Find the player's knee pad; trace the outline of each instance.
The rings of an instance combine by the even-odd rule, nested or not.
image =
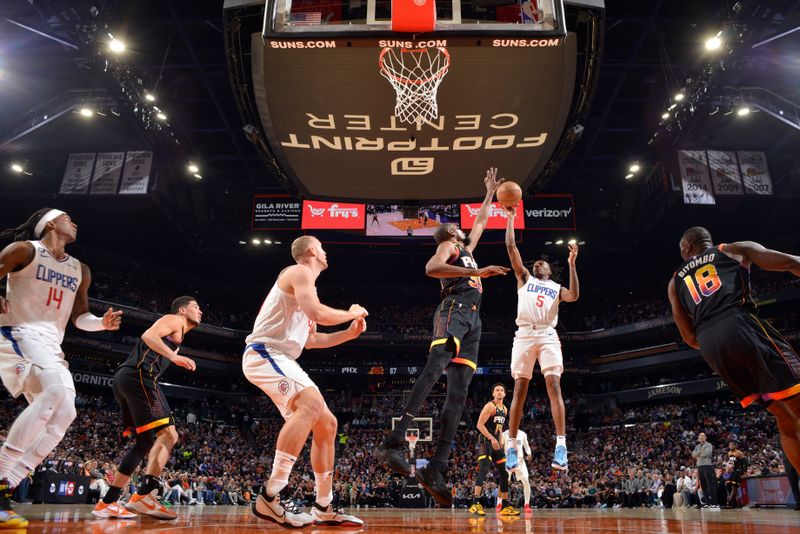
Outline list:
[[[51,389],[57,389],[57,386],[50,386],[43,394],[45,405],[40,413],[42,419],[47,418],[44,431],[34,448],[33,455],[41,461],[46,456],[60,443],[77,414],[74,404],[74,392],[68,389],[63,392],[54,392],[50,395],[45,394]],[[54,406],[51,401],[57,400],[61,403]]]

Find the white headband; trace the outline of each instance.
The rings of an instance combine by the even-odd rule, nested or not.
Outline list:
[[[43,232],[46,224],[61,215],[66,213],[62,211],[57,209],[51,209],[41,217],[41,218],[37,223],[34,229],[34,236],[38,239]]]

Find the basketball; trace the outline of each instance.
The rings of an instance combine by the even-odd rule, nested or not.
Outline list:
[[[522,197],[522,191],[520,187],[517,183],[509,181],[504,181],[498,188],[496,192],[496,197],[498,202],[505,207],[513,207],[518,204]]]

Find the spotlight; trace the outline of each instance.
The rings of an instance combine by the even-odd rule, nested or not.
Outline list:
[[[634,174],[630,173],[625,176],[626,181],[631,179],[634,177]]]
[[[640,169],[640,165],[637,163],[635,163],[630,166],[629,171],[632,173],[637,173]]]
[[[238,244],[239,243],[241,245],[245,245],[247,244],[246,241],[239,240]]]
[[[113,38],[109,43],[108,48],[112,53],[119,54],[126,50],[126,46],[124,42],[115,38]]]
[[[162,112],[158,112],[160,113],[157,113],[156,118],[162,121],[164,121],[167,119],[167,115]]]
[[[572,245],[577,244],[577,239],[573,238],[568,241],[568,244]]]
[[[685,97],[684,93],[683,92],[679,92],[672,98],[677,102],[678,102],[682,101]]]
[[[283,244],[282,243],[281,241],[275,241],[274,244],[279,245]]]
[[[144,98],[149,102],[155,102],[156,98],[152,93],[146,93]]]
[[[551,241],[546,241],[545,244],[545,246],[549,246],[553,245],[553,242]]]
[[[259,245],[261,244],[261,240],[257,238],[253,238],[251,241],[252,244],[255,245]]]
[[[555,241],[555,245],[562,245],[564,243],[563,239],[559,239]]]
[[[670,116],[671,115],[667,112],[664,112],[661,116],[661,118],[665,120],[669,118]]]
[[[202,179],[203,178],[202,175],[198,174],[199,173],[194,173],[193,176],[198,179]]]
[[[669,106],[668,110],[670,111],[676,108],[677,106],[677,104],[673,104]]]
[[[578,243],[579,246],[583,246],[587,243],[585,241],[581,241],[579,242]]]
[[[190,162],[187,167],[188,171],[191,173],[198,173],[199,171],[199,167],[195,164],[191,162]]]
[[[751,111],[749,107],[745,106],[743,106],[738,108],[736,112],[738,116],[744,116],[748,115]]]
[[[10,169],[14,172],[18,174],[20,174],[24,172],[24,167],[21,165],[17,163],[13,163],[10,165]]]
[[[82,107],[79,112],[83,117],[87,117],[88,118],[93,116],[94,115],[94,111],[86,107]]]
[[[272,241],[268,239],[266,239],[262,242],[266,245],[271,245],[272,243]]]
[[[710,38],[705,41],[705,46],[706,50],[712,51],[717,50],[722,46],[722,40],[717,36],[715,36]]]

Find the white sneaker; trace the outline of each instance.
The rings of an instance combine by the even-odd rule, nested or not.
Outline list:
[[[314,525],[335,526],[360,526],[364,524],[363,520],[354,516],[346,514],[342,507],[334,507],[331,503],[326,507],[322,507],[315,502],[311,508],[311,515],[313,519]]]
[[[154,491],[146,495],[141,495],[137,493],[132,494],[130,500],[125,506],[126,510],[142,515],[146,515],[158,519],[169,520],[173,520],[177,518],[177,514],[168,509],[155,498],[156,489]]]
[[[277,495],[270,500],[265,496],[265,492],[262,490],[252,507],[253,513],[258,517],[278,524],[285,527],[292,528],[301,528],[312,523],[313,519],[311,515],[306,513],[299,507],[289,501],[280,501]]]
[[[107,504],[100,500],[92,511],[91,513],[94,517],[104,519],[118,518],[119,519],[135,519],[137,515],[125,509],[122,503],[118,502]]]

